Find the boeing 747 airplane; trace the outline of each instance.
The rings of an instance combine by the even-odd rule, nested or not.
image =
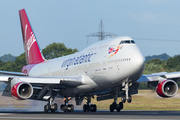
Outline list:
[[[62,57],[50,60],[45,60],[41,52],[39,47],[34,33],[29,22],[28,18],[24,9],[19,11],[22,33],[27,65],[22,68],[22,72],[16,72],[0,71],[5,76],[0,76],[0,81],[5,82],[7,85],[2,95],[5,96],[11,96],[16,99],[23,100],[30,99],[34,100],[47,101],[48,103],[44,107],[44,113],[49,111],[54,112],[59,108],[55,102],[53,105],[53,100],[57,97],[63,98],[65,103],[60,106],[61,110],[65,112],[74,112],[74,104],[68,104],[69,101],[74,98],[77,105],[81,105],[84,98],[87,102],[83,107],[83,112],[96,112],[97,108],[95,104],[91,104],[91,99],[96,95],[98,101],[109,99],[114,99],[114,102],[110,106],[110,110],[112,113],[115,109],[118,112],[123,109],[123,103],[128,102],[129,104],[132,100],[131,94],[138,94],[138,88],[139,82],[148,82],[148,84],[155,83],[157,84],[157,92],[160,96],[165,97],[170,97],[174,96],[177,92],[178,88],[176,81],[180,76],[180,72],[174,73],[160,73],[149,75],[142,76],[145,67],[144,58],[141,53],[133,39],[129,37],[120,37],[97,42],[93,44],[81,51],[74,54],[69,55]],[[121,100],[118,104],[117,98],[121,96]]]

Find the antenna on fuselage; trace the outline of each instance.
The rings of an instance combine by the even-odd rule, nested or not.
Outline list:
[[[98,37],[98,41],[100,41],[104,40],[106,36],[115,37],[119,36],[117,35],[112,33],[106,32],[104,32],[104,26],[102,21],[101,19],[99,26],[99,32],[93,33],[86,35],[87,39],[87,46],[88,44],[89,37]]]

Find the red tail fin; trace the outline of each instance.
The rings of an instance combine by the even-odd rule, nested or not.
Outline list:
[[[26,14],[25,9],[23,9],[19,11],[20,20],[21,24],[22,33],[24,46],[25,51],[26,59],[27,64],[36,64],[44,61],[44,57],[42,55],[40,50],[36,39],[33,31],[31,27],[30,23]]]

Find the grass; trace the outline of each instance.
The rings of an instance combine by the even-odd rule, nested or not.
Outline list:
[[[137,95],[132,95],[132,101],[131,103],[127,103],[127,101],[124,105],[124,110],[180,110],[180,98],[176,97],[172,98],[161,98],[154,92],[156,91],[148,90],[139,90],[139,94]],[[113,99],[102,101],[97,102],[94,98],[92,101],[92,104],[96,104],[98,109],[109,109],[109,105],[113,102]],[[118,99],[119,103],[121,100],[119,97]],[[178,96],[180,93],[177,94],[177,95]]]

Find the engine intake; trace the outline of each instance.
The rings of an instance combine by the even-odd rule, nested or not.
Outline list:
[[[157,85],[156,90],[157,94],[162,97],[171,97],[175,96],[178,91],[178,86],[176,82],[172,80],[165,80],[161,82]]]
[[[24,82],[18,82],[20,83],[16,83],[11,89],[11,95],[17,99],[23,99],[21,100],[27,99],[31,97],[33,93],[33,88],[31,84]]]

